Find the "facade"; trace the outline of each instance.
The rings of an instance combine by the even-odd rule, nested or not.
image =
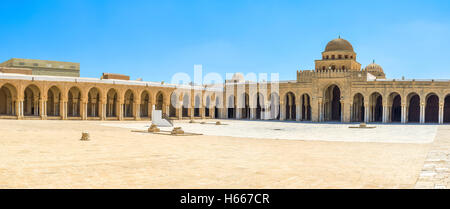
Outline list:
[[[343,122],[420,123],[450,123],[450,80],[403,80],[387,79],[382,67],[374,62],[363,68],[357,61],[357,55],[348,41],[340,38],[328,42],[320,60],[315,60],[315,69],[297,71],[297,80],[272,83],[253,83],[245,80],[243,75],[238,74],[219,88],[204,86],[187,86],[141,81],[130,81],[126,79],[107,79],[59,77],[27,75],[14,73],[0,73],[0,118],[23,119],[67,119],[90,120],[150,120],[152,110],[162,110],[165,115],[174,119],[213,118],[247,119],[256,120],[262,119],[322,122],[330,121]]]
[[[49,61],[45,60],[27,59],[13,58],[0,64],[0,67],[19,68],[24,68],[32,70],[32,75],[40,75],[55,76],[80,77],[80,64],[71,62]]]

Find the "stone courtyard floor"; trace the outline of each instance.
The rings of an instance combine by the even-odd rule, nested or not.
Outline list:
[[[205,134],[200,136],[170,136],[133,132],[132,130],[145,130],[150,122],[98,121],[82,121],[0,120],[0,188],[439,188],[448,187],[448,174],[450,126],[420,125],[386,125],[376,124],[376,129],[352,130],[348,128],[349,124],[315,124],[286,122],[244,121],[220,120],[227,125],[220,126],[175,121],[175,126],[180,126],[187,131]],[[80,141],[82,131],[89,131],[92,141]],[[213,124],[216,119],[205,121]]]

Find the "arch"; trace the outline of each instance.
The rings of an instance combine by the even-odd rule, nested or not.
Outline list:
[[[258,92],[256,95],[256,119],[262,119],[262,114],[265,110],[264,104],[265,104],[264,96],[262,94]]]
[[[407,96],[407,100],[408,118],[408,122],[419,122],[420,120],[420,98],[418,94],[416,93],[411,93]]]
[[[274,119],[279,120],[280,118],[280,98],[277,92],[272,92],[270,95],[270,105],[269,107],[270,119]]]
[[[170,99],[169,116],[170,117],[176,117],[177,113],[176,109],[178,108],[179,99],[175,91],[171,93]]]
[[[365,116],[364,97],[361,93],[357,93],[353,96],[352,111],[352,122],[364,122]]]
[[[109,89],[107,93],[106,108],[106,117],[117,117],[118,99],[118,94],[116,89],[112,88],[110,89]]]
[[[39,100],[41,98],[40,94],[40,90],[36,85],[30,84],[32,85],[27,86],[24,91],[24,108],[23,112],[25,116],[38,116],[40,112],[39,111],[40,107]]]
[[[189,93],[187,93],[183,95],[183,99],[182,112],[182,117],[189,117],[190,101]]]
[[[194,99],[194,117],[200,117],[200,112],[201,102],[201,98],[200,94],[197,94]]]
[[[296,102],[295,94],[292,92],[287,92],[285,96],[285,114],[286,120],[295,120],[296,118],[296,107],[295,100]]]
[[[450,94],[446,96],[444,100],[444,115],[443,122],[446,123],[450,123]]]
[[[425,108],[425,122],[428,123],[438,123],[439,121],[439,97],[434,93],[430,93],[425,97],[426,101]]]
[[[60,116],[60,106],[62,98],[61,97],[61,93],[60,89],[56,86],[52,86],[52,87],[48,89],[47,94],[47,115],[50,116]]]
[[[309,94],[306,94],[306,93],[302,95],[300,99],[301,99],[301,110],[300,110],[302,114],[300,120],[305,121],[310,121],[311,119],[311,103]]]
[[[4,84],[0,89],[0,115],[7,115],[11,116],[16,114],[16,108],[17,96],[17,92],[16,88],[12,85],[8,83],[9,84]]]
[[[373,122],[382,122],[383,115],[383,111],[382,100],[383,99],[381,94],[377,92],[375,92],[371,94],[369,98],[369,116],[370,116],[369,120]]]
[[[155,109],[158,110],[163,110],[164,99],[164,95],[162,91],[160,91],[156,94],[155,105]]]
[[[401,122],[401,96],[399,93],[395,92],[394,92],[389,95],[388,105],[390,106],[389,111],[389,118],[391,122]]]
[[[326,89],[324,93],[324,120],[327,121],[341,121],[341,93],[340,89],[337,85],[333,84],[326,88]]]
[[[68,111],[67,113],[68,117],[80,117],[81,101],[81,92],[79,88],[74,86],[75,87],[71,87],[68,92],[68,104],[67,102],[68,107]]]
[[[124,117],[133,117],[135,109],[134,111],[134,108],[135,98],[134,94],[132,90],[129,89],[125,92],[124,97],[123,114]]]
[[[248,93],[244,93],[242,94],[243,108],[240,110],[242,111],[241,114],[243,119],[250,119],[250,102]]]
[[[146,90],[145,90],[141,92],[140,101],[140,117],[145,118],[145,117],[149,117],[151,116],[150,111],[151,109],[150,104],[150,93]]]

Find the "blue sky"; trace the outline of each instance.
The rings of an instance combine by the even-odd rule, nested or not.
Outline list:
[[[364,67],[374,59],[382,66],[389,78],[450,78],[450,1],[312,1],[226,0],[218,1],[210,0],[198,1],[194,0],[164,1],[75,0],[45,1],[3,0],[0,6],[0,61],[14,57],[81,62],[81,77],[100,77],[102,72],[129,74],[133,80],[140,77],[148,81],[169,81],[174,73],[181,72],[193,74],[193,64],[202,64],[204,73],[217,72],[223,75],[233,72],[280,73],[280,80],[294,80],[298,69],[314,69],[314,59],[320,59],[326,43],[339,35],[352,43],[358,56],[358,60]]]

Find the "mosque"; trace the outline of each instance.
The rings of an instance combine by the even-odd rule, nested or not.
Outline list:
[[[101,78],[79,78],[79,64],[75,63],[22,59],[12,59],[0,64],[0,118],[6,119],[75,120],[151,120],[152,110],[161,110],[166,119],[194,119],[217,118],[263,120],[283,120],[324,122],[328,121],[347,122],[414,123],[450,123],[450,80],[387,79],[382,67],[376,63],[372,63],[363,68],[357,61],[357,56],[351,44],[346,40],[339,38],[329,42],[322,53],[321,59],[315,61],[315,69],[298,71],[296,80],[273,83],[254,83],[245,80],[243,74],[237,74],[230,80],[225,81],[221,86],[199,86],[169,84],[162,82],[133,81],[124,75],[104,73]]]

